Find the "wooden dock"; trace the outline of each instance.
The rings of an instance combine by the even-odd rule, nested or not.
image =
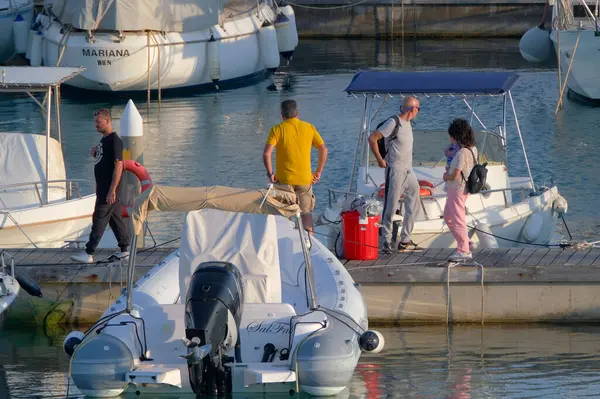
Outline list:
[[[359,285],[368,306],[369,323],[374,324],[469,322],[581,322],[600,321],[600,248],[575,249],[547,248],[515,248],[511,249],[485,249],[474,252],[474,260],[479,266],[464,266],[446,267],[444,262],[454,249],[427,249],[421,252],[388,254],[371,261],[341,261]],[[14,258],[16,266],[28,273],[42,288],[44,298],[32,298],[22,291],[10,313],[7,326],[33,324],[47,329],[67,324],[86,324],[94,322],[121,293],[125,285],[126,262],[108,262],[107,257],[115,250],[102,250],[95,256],[100,263],[85,265],[71,261],[70,257],[77,249],[22,249],[7,251]],[[140,251],[136,257],[136,280],[176,249],[160,247]]]
[[[600,248],[575,249],[547,248],[513,248],[509,249],[483,249],[475,252],[473,261],[480,265],[446,267],[445,259],[453,253],[454,249],[429,249],[419,252],[384,255],[374,261],[344,261],[345,266],[356,282],[361,284],[361,289],[367,303],[370,322],[380,324],[467,322],[600,322]]]

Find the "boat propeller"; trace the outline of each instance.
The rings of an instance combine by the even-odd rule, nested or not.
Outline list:
[[[200,346],[200,337],[194,337],[190,340],[186,338],[182,338],[183,343],[187,347],[188,351],[188,355],[180,355],[180,357],[186,359],[189,365],[198,364],[202,361],[202,359],[208,355],[212,349],[212,345],[208,344]]]

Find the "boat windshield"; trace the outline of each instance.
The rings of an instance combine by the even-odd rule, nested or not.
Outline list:
[[[413,147],[413,165],[418,166],[444,166],[446,162],[446,158],[444,154],[444,150],[450,143],[447,131],[441,130],[425,130],[413,129],[414,142]],[[493,131],[476,131],[476,146],[480,155],[479,163],[487,162],[489,164],[506,164],[505,152],[503,144],[503,141],[498,128]],[[369,165],[375,165],[378,163],[366,144],[362,149],[368,151],[369,155]],[[364,164],[365,155],[363,151],[362,164]]]

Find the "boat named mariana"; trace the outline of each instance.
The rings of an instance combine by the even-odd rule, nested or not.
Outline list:
[[[102,57],[126,57],[130,55],[128,50],[126,49],[82,49],[83,56]]]

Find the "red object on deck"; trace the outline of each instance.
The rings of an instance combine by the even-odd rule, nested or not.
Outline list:
[[[348,260],[373,260],[378,258],[378,249],[379,223],[380,215],[366,217],[362,220],[358,211],[351,211],[342,214],[343,235],[344,243],[344,258]]]

